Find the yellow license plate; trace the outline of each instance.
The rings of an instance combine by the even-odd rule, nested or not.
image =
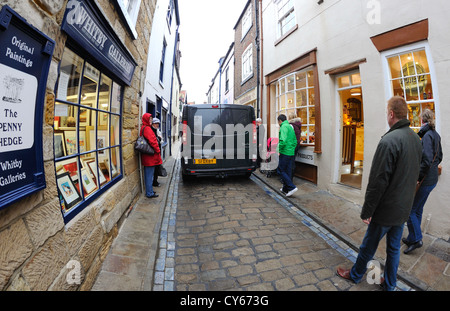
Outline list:
[[[194,164],[201,164],[199,165],[206,164],[216,164],[216,159],[194,159]]]

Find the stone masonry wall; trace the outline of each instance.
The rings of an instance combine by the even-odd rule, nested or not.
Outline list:
[[[94,0],[138,64],[131,86],[125,88],[123,107],[123,179],[106,192],[65,226],[58,199],[56,184],[53,147],[54,91],[58,73],[58,65],[61,59],[67,37],[60,29],[68,0],[63,1],[53,0],[0,0],[0,8],[7,4],[31,24],[54,40],[56,44],[48,78],[43,127],[43,154],[47,186],[45,190],[36,193],[0,211],[0,290],[90,290],[105,257],[117,233],[121,218],[140,193],[140,179],[138,157],[134,150],[133,145],[138,136],[139,107],[141,99],[139,93],[146,78],[141,74],[146,71],[148,49],[153,18],[157,0],[142,1],[136,27],[138,39],[134,40],[124,26],[111,1],[105,0]]]

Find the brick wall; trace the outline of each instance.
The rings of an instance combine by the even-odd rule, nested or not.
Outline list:
[[[252,17],[253,17],[252,25],[250,29],[242,40],[242,17],[240,20],[235,29],[235,53],[234,94],[235,99],[237,99],[248,91],[254,89],[257,85],[257,49],[255,40],[256,38],[256,13],[254,9],[254,3],[252,0],[250,5],[251,5],[253,9]],[[253,46],[253,76],[249,79],[242,85],[242,55],[245,50],[250,44],[254,45]]]

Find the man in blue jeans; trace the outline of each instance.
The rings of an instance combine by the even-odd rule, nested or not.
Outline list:
[[[290,196],[298,190],[296,186],[292,183],[292,173],[293,169],[292,165],[295,165],[295,149],[297,145],[297,140],[294,129],[291,124],[287,121],[287,117],[283,114],[280,114],[277,119],[280,127],[279,134],[279,142],[277,147],[279,154],[279,162],[277,172],[280,176],[283,183],[283,187],[280,192],[284,193],[288,198]]]
[[[368,263],[372,260],[378,247],[379,242],[386,234],[386,261],[384,273],[384,281],[381,285],[387,291],[395,291],[400,255],[401,240],[404,224],[409,216],[412,206],[417,178],[419,174],[422,151],[420,139],[409,127],[410,123],[407,119],[408,109],[406,102],[403,97],[395,96],[388,101],[387,114],[387,119],[390,129],[382,138],[378,145],[372,164],[364,204],[362,208],[361,217],[364,223],[368,224],[368,228],[362,243],[356,262],[350,270],[340,267],[336,270],[338,275],[355,283],[360,283],[367,269]]]

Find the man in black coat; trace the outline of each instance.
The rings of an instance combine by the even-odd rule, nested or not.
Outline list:
[[[364,223],[368,224],[368,229],[361,245],[359,254],[355,264],[351,269],[337,268],[337,275],[357,283],[361,281],[367,269],[367,265],[373,258],[377,249],[379,241],[386,235],[387,246],[386,250],[387,254],[384,275],[384,281],[382,285],[385,290],[395,290],[397,277],[397,273],[400,257],[401,240],[404,224],[409,217],[414,197],[416,183],[419,175],[422,152],[421,142],[417,134],[409,128],[410,123],[407,119],[408,111],[407,102],[401,97],[397,96],[388,100],[387,119],[390,129],[382,138],[378,145],[372,164],[364,204],[362,208],[361,217]]]

